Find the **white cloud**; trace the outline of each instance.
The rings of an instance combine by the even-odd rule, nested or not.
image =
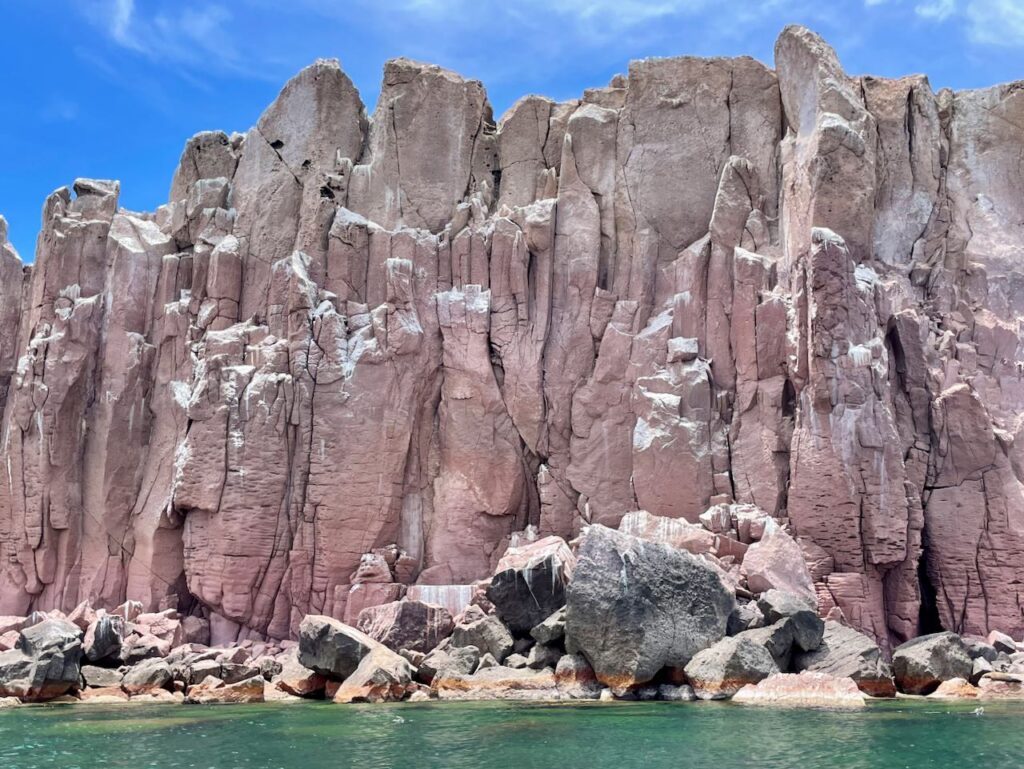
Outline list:
[[[938,21],[944,21],[956,12],[956,0],[928,0],[927,2],[923,2],[916,5],[914,10],[917,15],[926,19]]]
[[[975,44],[1013,47],[1024,46],[1024,4],[1019,0],[974,0],[968,4],[966,11],[969,39]]]
[[[88,18],[119,46],[152,60],[193,67],[216,65],[235,71],[241,70],[240,59],[232,40],[230,23],[232,16],[224,6],[214,3],[173,3],[147,4],[148,12],[137,8],[134,0],[94,0],[83,7]]]

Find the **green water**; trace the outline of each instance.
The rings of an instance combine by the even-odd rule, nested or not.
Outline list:
[[[973,715],[975,705],[899,701],[873,704],[863,712],[851,713],[804,710],[773,710],[714,703],[621,703],[572,705],[427,703],[381,706],[337,706],[327,703],[243,706],[78,706],[22,708],[0,712],[0,769],[91,769],[101,767],[220,769],[379,769],[533,769],[631,769],[706,767],[717,769],[841,769],[945,767],[952,769],[1019,769],[1024,766],[1024,703],[985,704],[983,716]]]

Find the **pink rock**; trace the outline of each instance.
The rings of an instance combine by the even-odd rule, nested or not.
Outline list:
[[[775,525],[763,537],[748,548],[743,560],[742,570],[751,591],[757,594],[774,588],[805,597],[816,602],[816,595],[813,582],[804,560],[803,554],[797,542],[781,528]]]
[[[771,675],[758,683],[746,685],[733,696],[733,701],[744,704],[794,707],[861,708],[866,705],[865,697],[851,678],[840,678],[824,673],[805,671],[798,674],[782,673]]]

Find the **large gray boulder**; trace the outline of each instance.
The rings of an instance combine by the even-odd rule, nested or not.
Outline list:
[[[343,680],[353,673],[364,656],[379,643],[364,633],[336,619],[321,615],[308,615],[301,621],[299,631],[299,651],[298,660],[302,666],[333,679]]]
[[[709,648],[697,653],[685,667],[685,673],[697,697],[705,700],[728,699],[747,684],[755,684],[779,671],[774,659],[763,644],[742,635],[724,638]]]
[[[974,664],[962,639],[953,632],[942,632],[919,637],[907,642],[896,648],[893,654],[893,671],[897,686],[902,692],[912,694],[928,694],[935,690],[941,682],[955,678],[970,679]]]
[[[451,643],[453,647],[464,647],[471,646],[475,647],[482,653],[490,653],[500,664],[513,651],[514,641],[509,631],[497,616],[489,615],[480,619],[466,623],[456,625],[451,637]]]
[[[85,633],[83,647],[86,658],[92,663],[117,659],[121,651],[123,642],[127,634],[125,621],[122,617],[103,612],[94,621],[90,623]]]
[[[890,697],[895,695],[895,688],[892,677],[892,671],[879,646],[869,637],[853,629],[834,621],[826,621],[821,645],[813,651],[796,654],[792,664],[796,671],[809,671],[825,673],[841,678],[846,677],[852,678],[864,693],[878,697]]]
[[[496,614],[516,637],[528,636],[532,629],[565,604],[565,589],[571,579],[575,558],[565,542],[560,537],[549,537],[518,548],[511,548],[498,565],[498,569],[486,591],[487,598],[494,606]]]
[[[72,623],[57,619],[49,619],[22,630],[14,649],[0,654],[0,697],[16,696],[24,701],[45,701],[62,695],[79,686],[81,679],[82,631]]]
[[[694,655],[724,637],[728,620],[736,601],[712,567],[698,557],[664,544],[645,541],[595,524],[588,529],[580,548],[577,566],[567,592],[566,645],[569,653],[580,652],[586,656],[600,681],[618,690],[651,680],[663,667],[684,667]]]

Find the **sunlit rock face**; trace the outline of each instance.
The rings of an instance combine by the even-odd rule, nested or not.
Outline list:
[[[147,611],[171,607],[210,620],[212,641],[293,636],[306,613],[344,618],[409,595],[461,611],[522,530],[571,539],[589,522],[615,527],[630,510],[694,522],[713,505],[754,505],[787,526],[806,558],[821,613],[861,628],[886,647],[937,629],[1024,634],[1024,400],[1019,323],[1024,311],[1024,176],[1024,88],[1017,84],[969,92],[933,92],[923,76],[892,80],[847,75],[830,47],[809,30],[791,26],[778,39],[774,70],[751,59],[649,59],[573,102],[526,96],[495,123],[483,86],[437,67],[399,60],[386,64],[380,100],[371,116],[337,62],[319,61],[295,76],[247,134],[200,133],[187,142],[167,203],[152,214],[118,209],[118,183],[82,179],[46,199],[35,262],[23,268],[0,225],[0,615],[140,600]]]

